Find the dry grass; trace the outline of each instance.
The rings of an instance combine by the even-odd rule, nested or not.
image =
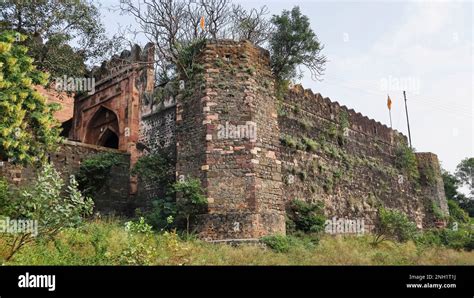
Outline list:
[[[145,235],[130,235],[123,227],[123,223],[116,219],[91,221],[79,229],[69,229],[61,232],[55,241],[39,241],[26,247],[5,265],[118,265],[122,264],[167,265],[461,265],[474,264],[474,252],[460,251],[439,247],[418,247],[412,242],[402,243],[384,242],[376,247],[371,246],[371,236],[324,236],[317,245],[310,246],[303,244],[293,245],[287,253],[278,253],[258,245],[245,244],[235,247],[224,244],[212,244],[193,239],[183,240],[173,233]],[[0,256],[6,249],[6,245],[0,238]]]

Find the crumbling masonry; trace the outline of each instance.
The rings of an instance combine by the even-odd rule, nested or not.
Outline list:
[[[69,138],[74,141],[64,145],[62,151],[67,153],[55,159],[59,163],[86,158],[83,150],[65,150],[90,144],[98,148],[111,147],[129,158],[130,167],[143,155],[152,153],[165,154],[172,157],[176,175],[174,179],[200,178],[208,200],[207,212],[198,216],[193,224],[200,237],[211,240],[254,239],[268,234],[285,233],[285,208],[290,200],[323,201],[327,218],[363,219],[368,231],[376,224],[378,207],[383,206],[403,211],[422,229],[436,224],[435,207],[447,214],[447,206],[437,156],[431,153],[416,153],[421,178],[416,182],[395,166],[395,153],[398,145],[407,143],[406,137],[400,133],[300,86],[294,86],[283,99],[276,97],[268,52],[245,41],[220,41],[206,43],[197,60],[202,72],[173,86],[153,86],[154,78],[153,66],[154,48],[151,43],[142,50],[137,46],[113,58],[95,70],[96,93],[76,99]],[[159,192],[160,186],[143,184],[131,177],[127,186],[120,180],[121,193],[109,197],[107,204],[99,204],[103,211],[120,211],[145,205]],[[115,188],[113,179],[107,189]]]

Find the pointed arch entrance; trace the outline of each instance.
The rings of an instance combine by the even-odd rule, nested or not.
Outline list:
[[[91,144],[112,148],[118,149],[120,141],[119,134],[119,128],[118,119],[115,113],[111,110],[103,106],[101,106],[96,112],[90,121],[87,127],[86,139],[85,142]]]

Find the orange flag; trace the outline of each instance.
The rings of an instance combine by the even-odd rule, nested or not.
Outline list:
[[[388,95],[387,102],[387,106],[389,110],[391,110],[392,102],[389,96]]]
[[[205,24],[205,20],[203,15],[200,20],[200,26],[202,30],[204,30]]]

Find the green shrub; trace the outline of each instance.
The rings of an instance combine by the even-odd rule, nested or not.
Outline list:
[[[449,200],[447,201],[449,210],[450,218],[450,222],[467,223],[468,223],[470,219],[468,213],[459,206],[458,203],[453,200]]]
[[[291,238],[284,235],[273,235],[271,236],[266,236],[261,238],[261,241],[270,248],[276,252],[283,253],[285,253],[289,251],[292,244],[292,240]]]
[[[137,222],[131,221],[126,222],[125,224],[125,228],[128,232],[135,233],[151,234],[152,230],[152,226],[151,226],[145,222],[145,218],[141,216]]]
[[[416,157],[413,149],[404,144],[400,144],[396,149],[395,154],[395,164],[398,169],[403,171],[408,177],[414,181],[418,180],[420,176],[417,163]]]
[[[297,141],[292,137],[288,135],[285,135],[281,137],[280,140],[282,144],[290,148],[296,148],[297,146]]]
[[[80,166],[79,170],[76,176],[78,182],[79,188],[85,195],[93,197],[104,185],[109,177],[112,167],[116,166],[120,164],[120,160],[117,154],[106,152],[108,153],[100,153],[93,156],[83,161]]]
[[[201,186],[200,180],[196,179],[191,179],[183,181],[177,182],[172,185],[172,192],[177,195],[176,204],[177,216],[185,219],[186,223],[186,231],[189,235],[189,230],[190,222],[191,218],[196,215],[204,212],[207,205],[207,199],[204,195],[203,190]]]
[[[165,230],[169,230],[173,228],[176,228],[175,219],[177,215],[177,211],[176,202],[175,198],[167,196],[163,199],[157,199],[152,202],[153,208],[151,212],[146,215],[146,221],[152,225],[154,229],[158,231]]]
[[[37,222],[37,236],[29,231],[14,234],[5,234],[5,239],[7,239],[7,244],[10,248],[5,258],[7,261],[19,250],[25,245],[38,239],[44,238],[51,239],[55,237],[62,229],[70,227],[77,227],[83,222],[83,218],[91,214],[93,209],[93,203],[91,199],[84,197],[78,189],[78,185],[73,175],[70,178],[69,184],[65,185],[59,174],[50,164],[46,164],[38,175],[35,181],[17,193],[11,193],[4,199],[9,208],[2,210],[2,216],[8,217],[14,219],[22,219],[33,220]]]
[[[315,141],[309,138],[305,137],[303,137],[303,143],[305,144],[307,152],[308,151],[316,152],[314,151],[316,151],[318,147],[318,143]]]
[[[455,231],[451,229],[442,229],[439,234],[440,240],[441,238],[441,243],[447,247],[455,249],[463,249],[470,250],[474,249],[474,239],[472,231],[463,228],[459,228],[459,229]]]
[[[318,233],[324,231],[324,226],[326,219],[323,212],[323,205],[321,202],[316,204],[310,203],[300,200],[295,199],[289,203],[289,209],[287,213],[290,227],[294,227],[294,230],[290,230],[287,232],[303,231],[301,232],[310,233],[308,232]]]
[[[428,230],[418,234],[414,239],[417,245],[430,246],[443,246],[445,247],[459,250],[464,249],[469,251],[474,249],[474,236],[468,225],[461,225],[455,230],[449,228],[439,229],[434,229]]]
[[[140,157],[130,173],[133,175],[137,175],[140,179],[146,183],[155,184],[159,185],[166,186],[170,183],[170,178],[173,173],[170,161],[169,161],[168,157],[157,154],[151,154]]]
[[[382,240],[386,237],[400,242],[404,242],[408,240],[413,239],[416,233],[417,229],[415,223],[411,222],[407,216],[402,212],[397,210],[393,210],[382,208],[380,208],[378,213],[379,217],[379,224],[377,228],[376,235],[377,240]],[[377,243],[378,241],[373,242]]]

